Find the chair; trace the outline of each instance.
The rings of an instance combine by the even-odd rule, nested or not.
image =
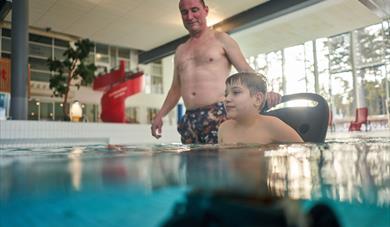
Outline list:
[[[295,94],[282,96],[281,104],[293,100],[301,100],[301,99],[313,101],[316,103],[314,106],[294,107],[283,107],[275,109],[271,109],[263,113],[265,115],[273,116],[277,117],[294,129],[300,135],[304,142],[323,143],[325,139],[328,127],[329,117],[329,109],[327,101],[321,96],[313,93],[299,93]]]
[[[362,108],[357,108],[356,110],[355,119],[356,120],[351,122],[349,127],[349,131],[361,131],[361,128],[362,124],[365,124],[365,131],[367,131],[368,127],[369,124],[370,126],[370,122],[368,120],[368,108],[366,107]]]

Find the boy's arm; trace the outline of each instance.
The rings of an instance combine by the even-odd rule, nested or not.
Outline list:
[[[292,128],[288,125],[279,119],[275,117],[272,117],[272,119],[269,123],[269,128],[271,135],[272,138],[274,142],[285,143],[299,143],[304,142],[297,132]]]

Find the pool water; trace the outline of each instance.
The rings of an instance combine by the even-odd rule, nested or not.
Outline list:
[[[374,138],[364,137],[327,140],[326,144],[304,144],[253,146],[184,145],[178,144],[157,145],[115,146],[98,145],[82,147],[1,148],[0,171],[0,226],[195,226],[319,226],[320,221],[326,219],[325,226],[337,223],[341,226],[390,226],[390,137]],[[322,217],[332,217],[334,222]]]

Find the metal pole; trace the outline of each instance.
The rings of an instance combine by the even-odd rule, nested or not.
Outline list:
[[[317,52],[316,41],[314,40],[312,41],[313,49],[313,57],[314,63],[313,61],[314,66],[314,70],[315,86],[315,93],[320,94],[319,78],[318,65]]]
[[[286,95],[287,94],[286,89],[286,84],[285,69],[285,60],[284,49],[281,50],[282,64],[282,85],[283,95]]]
[[[357,43],[354,36],[353,31],[351,31],[350,34],[350,46],[351,66],[351,70],[353,78],[353,85],[355,97],[355,106],[356,110],[360,108],[367,107],[365,100],[364,87],[364,81],[362,76],[361,75],[357,75],[356,70],[356,64],[357,66],[355,55],[356,46],[355,46]]]
[[[28,63],[28,16],[29,18],[28,9],[28,0],[19,0],[13,1],[12,14],[12,23],[11,36],[12,40],[11,45],[11,93],[11,111],[10,115],[13,120],[27,120],[28,98],[27,99]]]
[[[390,110],[389,112],[390,106],[390,98],[389,89],[390,91],[389,84],[389,76],[388,78],[389,72],[388,65],[390,64],[389,60],[390,58],[386,56],[386,52],[388,43],[390,43],[390,36],[388,37],[385,32],[384,22],[385,23],[386,21],[387,25],[387,27],[390,31],[390,25],[389,21],[390,17],[388,18],[383,20],[381,24],[382,26],[382,33],[384,41],[383,55],[384,59],[385,73],[385,93],[386,97],[385,102],[385,107],[387,118],[389,128],[390,126]]]

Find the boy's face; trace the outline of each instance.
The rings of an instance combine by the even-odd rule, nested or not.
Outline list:
[[[249,89],[245,86],[239,83],[234,83],[236,84],[227,85],[225,92],[225,98],[224,102],[227,113],[227,117],[230,119],[235,119],[247,116],[253,114],[257,114],[259,111],[260,101],[259,96],[255,95],[251,95]]]

